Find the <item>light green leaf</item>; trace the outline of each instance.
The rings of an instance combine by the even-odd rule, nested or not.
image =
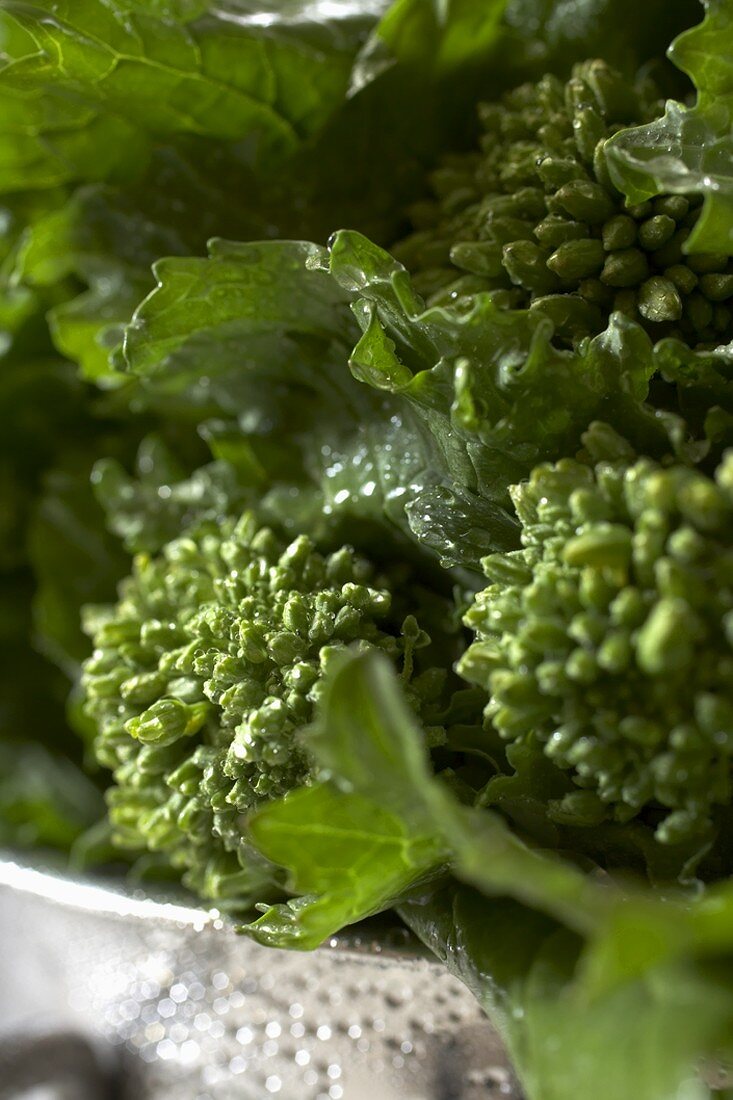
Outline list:
[[[353,87],[361,87],[380,70],[397,62],[413,67],[429,68],[438,74],[475,64],[477,59],[493,52],[501,38],[501,23],[507,0],[450,0],[446,3],[439,0],[397,0],[388,9],[371,36],[360,58],[354,75]]]
[[[273,906],[245,930],[262,944],[312,950],[334,932],[369,915],[390,907],[416,880],[441,868],[447,853],[431,830],[421,835],[406,827],[400,817],[357,794],[345,794],[324,784],[295,793],[254,817],[249,829],[252,840],[269,859],[292,870],[289,887],[301,895],[288,902]]]
[[[344,295],[319,274],[309,279],[303,277],[306,260],[317,248],[312,244],[284,241],[244,244],[226,241],[212,241],[209,247],[209,259],[168,259],[159,261],[155,268],[158,287],[137,310],[125,334],[124,355],[128,370],[157,386],[167,380],[179,390],[202,379],[253,365],[257,337],[267,339],[273,351],[277,339],[285,342],[285,351],[270,364],[273,371],[283,370],[277,358],[287,362],[292,355],[285,352],[298,337],[320,339],[325,347],[350,333]],[[216,354],[213,362],[202,355],[203,340],[208,340]]]
[[[249,824],[250,837],[264,856],[292,872],[291,888],[306,895],[270,909],[246,930],[281,946],[312,947],[343,925],[387,907],[430,874],[438,875],[448,861],[455,874],[491,894],[507,894],[553,914],[575,929],[586,931],[595,926],[607,906],[607,894],[566,863],[527,848],[497,816],[461,804],[446,782],[432,775],[422,733],[406,703],[391,664],[377,653],[350,656],[330,678],[319,716],[307,737],[326,782],[264,807]],[[372,875],[363,870],[379,850],[382,870]],[[350,866],[361,869],[346,889],[342,878]],[[353,899],[351,910],[344,909],[344,898]]]
[[[507,893],[560,915],[571,927],[586,928],[593,924],[603,905],[581,875],[559,861],[533,852],[506,828],[502,819],[491,813],[462,805],[446,784],[434,777],[424,746],[424,737],[404,699],[397,676],[388,662],[375,653],[353,658],[334,678],[321,721],[315,724],[308,739],[320,764],[336,784],[347,791],[355,791],[396,812],[417,829],[435,831],[452,852],[452,867],[458,876],[492,893]]]
[[[507,1043],[527,1100],[564,1100],[568,1097],[593,1096],[603,1100],[632,1096],[637,1100],[710,1100],[714,1097],[701,1072],[700,1059],[707,1058],[712,1077],[717,1060],[729,1055],[733,1002],[725,974],[687,961],[660,968],[648,968],[639,979],[622,981],[591,998],[579,961],[583,943],[544,915],[506,899],[490,899],[459,885],[420,893],[399,907],[401,915],[424,942],[473,991]],[[633,940],[636,929],[630,921],[624,933]],[[642,934],[637,945],[640,950],[647,941]]]
[[[5,8],[36,41],[38,52],[7,65],[0,73],[0,102],[7,140],[0,168],[0,191],[82,181],[129,180],[146,167],[156,141],[183,141],[192,155],[200,138],[237,146],[236,155],[243,167],[261,166],[287,154],[320,125],[344,93],[355,49],[373,17],[346,11],[343,18],[302,22],[294,5],[284,11],[244,12],[238,4],[172,4],[165,8],[154,2],[83,0],[27,3],[5,0]]]
[[[693,957],[697,959],[713,958],[733,955],[733,889],[729,880],[708,886],[700,896],[690,901],[673,895],[663,899],[653,894],[635,896],[633,904],[617,906],[610,914],[604,928],[604,934],[590,945],[583,958],[582,971],[584,987],[590,998],[600,997],[626,982],[638,979],[656,967]]]
[[[703,23],[677,38],[670,50],[671,59],[692,79],[698,94],[693,108],[670,100],[663,118],[651,124],[622,132],[609,142],[608,161],[614,183],[636,204],[663,192],[703,195],[703,211],[685,246],[688,252],[706,251],[733,255],[733,135],[730,128],[733,106],[733,12],[726,0],[704,0],[706,15]]]

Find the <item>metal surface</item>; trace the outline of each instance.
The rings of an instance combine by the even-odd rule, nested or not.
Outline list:
[[[0,864],[0,1027],[5,1034],[32,1036],[40,1027],[109,1042],[124,1061],[126,1087],[119,1095],[133,1100],[263,1100],[273,1096],[291,1100],[519,1100],[499,1040],[466,989],[434,962],[389,942],[337,941],[309,955],[264,949],[242,937],[218,913],[169,904],[55,876],[7,861]],[[7,1073],[0,1081],[0,1098],[15,1098]]]
[[[115,1048],[100,1041],[96,1042],[77,1032],[57,1029],[47,1032],[35,1033],[31,1028],[11,1032],[0,1040],[0,1097],[7,1098],[37,1094],[57,1100],[122,1100],[133,1095],[127,1086],[131,1081],[123,1059],[116,1056]]]

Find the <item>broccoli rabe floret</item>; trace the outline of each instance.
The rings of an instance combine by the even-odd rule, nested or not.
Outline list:
[[[115,783],[107,794],[116,843],[127,848],[163,850],[195,890],[205,896],[260,900],[272,870],[254,856],[244,837],[244,817],[262,803],[310,782],[312,764],[299,732],[311,721],[325,670],[346,646],[374,647],[390,656],[404,671],[408,697],[418,711],[439,695],[444,677],[436,669],[413,677],[414,651],[430,641],[413,617],[395,619],[387,583],[367,561],[347,547],[323,556],[305,535],[288,544],[246,512],[242,517],[204,522],[166,545],[159,556],[137,555],[132,575],[122,583],[117,606],[87,609],[86,626],[95,648],[83,671],[85,709],[98,731],[95,747],[99,763],[114,770]]]
[[[538,745],[547,757],[571,776],[578,789],[554,809],[560,820],[591,825],[609,817],[622,822],[639,816],[654,826],[659,842],[678,843],[708,830],[717,807],[731,802],[733,767],[733,453],[729,453],[712,477],[678,463],[665,468],[631,450],[596,426],[596,437],[610,439],[613,457],[587,464],[569,459],[536,468],[528,482],[513,488],[513,498],[522,527],[522,550],[488,556],[482,564],[492,583],[478,595],[465,620],[478,636],[461,660],[461,674],[490,691],[486,719],[506,741]]]
[[[482,290],[503,290],[505,305],[539,310],[553,320],[557,342],[571,344],[605,329],[611,311],[620,311],[641,324],[655,340],[675,335],[694,347],[718,346],[733,337],[733,314],[727,303],[733,295],[733,264],[725,253],[685,255],[685,244],[701,212],[701,199],[694,195],[664,195],[637,205],[628,204],[610,178],[604,142],[623,128],[654,119],[663,112],[659,93],[647,77],[631,83],[599,59],[578,64],[566,85],[552,75],[507,93],[501,101],[480,107],[481,139],[478,151],[448,158],[432,175],[433,198],[413,208],[414,233],[394,249],[396,255],[416,276],[416,286],[434,302]]]

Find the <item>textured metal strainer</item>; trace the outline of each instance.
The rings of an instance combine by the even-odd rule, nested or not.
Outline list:
[[[0,863],[0,1023],[6,1035],[32,1037],[40,1030],[87,1037],[115,1051],[125,1084],[114,1095],[131,1100],[258,1100],[277,1096],[286,1100],[520,1100],[499,1040],[467,990],[434,962],[394,935],[367,940],[343,939],[308,955],[264,949],[240,936],[221,915],[56,876],[8,860]],[[7,1070],[0,1074],[0,1098],[20,1095]],[[82,1100],[80,1084],[67,1095]],[[22,1064],[16,1055],[5,1066]]]

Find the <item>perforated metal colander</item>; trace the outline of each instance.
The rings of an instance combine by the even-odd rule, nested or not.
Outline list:
[[[80,1100],[102,1097],[137,1100],[385,1100],[520,1100],[499,1040],[465,987],[398,934],[372,939],[344,938],[308,955],[265,949],[242,937],[219,914],[58,876],[8,860],[0,863],[0,1027],[6,1040],[0,1050],[0,1098],[14,1099],[42,1081],[49,1096]]]

